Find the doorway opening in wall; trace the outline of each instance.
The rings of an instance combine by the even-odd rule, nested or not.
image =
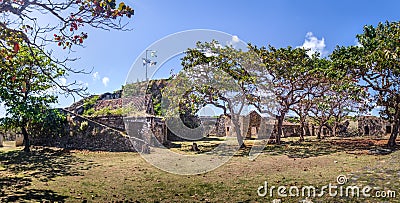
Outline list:
[[[370,134],[369,131],[369,126],[365,126],[364,129],[364,135],[369,135]]]
[[[392,126],[388,125],[390,126],[386,126],[386,134],[390,134],[392,131]]]

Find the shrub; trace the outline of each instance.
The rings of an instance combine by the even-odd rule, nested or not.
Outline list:
[[[44,144],[50,144],[52,141],[57,140],[53,138],[61,137],[68,133],[68,124],[67,117],[57,109],[50,109],[45,111],[44,111],[40,114],[42,114],[41,119],[34,121],[31,122],[28,127],[28,131],[33,138],[40,138],[39,140],[45,141],[48,143],[41,143]]]
[[[95,112],[96,111],[92,108],[85,110],[83,114],[85,116],[92,116]]]
[[[83,107],[84,109],[83,115],[89,115],[89,116],[94,113],[94,111],[93,107],[96,103],[99,98],[99,97],[100,96],[96,95],[90,98],[86,98],[84,101]]]
[[[87,130],[87,129],[89,125],[87,121],[83,121],[81,124],[79,129],[81,130],[79,131],[83,131]]]

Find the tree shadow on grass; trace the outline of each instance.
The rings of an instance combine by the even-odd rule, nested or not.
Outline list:
[[[33,149],[30,153],[26,153],[22,151],[13,151],[2,153],[0,153],[0,162],[8,171],[16,174],[21,173],[34,177],[43,181],[48,181],[53,178],[60,176],[76,176],[80,175],[78,171],[72,170],[77,163],[83,163],[82,161],[75,157],[70,154],[68,150],[62,149],[38,148],[40,149]]]
[[[382,155],[390,153],[399,149],[386,149],[386,145],[377,141],[379,140],[367,139],[342,139],[338,138],[333,140],[315,140],[311,141],[299,142],[292,141],[284,142],[279,145],[267,145],[264,150],[265,153],[272,155],[286,155],[291,158],[303,158],[316,157],[320,156],[327,155],[339,152],[345,152],[351,154],[353,153],[358,154],[365,154]],[[382,154],[374,152],[382,152]]]
[[[311,140],[307,140],[303,142],[293,141],[284,141],[280,144],[269,144],[265,146],[263,153],[274,156],[285,155],[291,158],[304,158],[315,157],[332,154],[340,152],[345,152],[350,154],[354,153],[362,154],[383,155],[391,153],[399,149],[399,147],[392,149],[387,149],[386,144],[387,140],[383,139],[359,138],[335,138],[333,139]],[[239,149],[226,148],[227,150],[222,149],[222,150],[214,153],[223,156],[232,156],[232,152],[236,156],[248,156],[253,146],[248,144],[245,148]],[[206,143],[197,141],[199,150],[198,154],[206,153],[211,151],[221,144],[220,142]],[[170,148],[177,148],[184,152],[189,152],[191,147],[182,148],[182,145],[176,145]]]
[[[69,196],[60,195],[55,192],[51,190],[29,189],[24,188],[17,190],[13,191],[7,190],[2,192],[0,199],[1,202],[22,202],[26,201],[31,202],[65,202],[65,201],[68,197]]]
[[[0,202],[10,202],[33,201],[37,201],[41,202],[46,201],[54,202],[55,201],[62,202],[69,197],[60,195],[55,192],[50,190],[41,190],[28,188],[31,184],[34,178],[42,182],[51,181],[53,178],[63,176],[79,176],[80,174],[76,167],[77,163],[84,163],[83,161],[71,155],[67,150],[43,148],[35,148],[28,154],[22,151],[12,151],[0,153],[0,165],[3,169],[0,173],[4,177],[0,177],[0,185],[1,191]]]

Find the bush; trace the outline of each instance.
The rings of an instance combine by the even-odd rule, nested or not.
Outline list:
[[[85,116],[92,116],[95,112],[96,111],[92,108],[85,110],[83,114]]]
[[[108,107],[95,111],[93,109],[93,113],[89,115],[94,117],[103,116],[107,116],[112,115],[117,116],[121,116],[125,115],[129,112],[128,108],[122,108],[112,109],[109,107]]]
[[[79,131],[86,131],[87,130],[89,125],[87,121],[83,121],[81,124],[79,129],[81,130]]]
[[[93,114],[94,112],[93,106],[94,106],[99,98],[99,97],[100,96],[96,95],[90,98],[86,98],[84,101],[83,107],[84,109],[83,115],[85,115],[89,116]]]
[[[28,131],[33,138],[41,138],[38,140],[42,140],[47,142],[48,143],[52,142],[57,137],[61,137],[68,133],[68,122],[66,116],[57,109],[50,109],[41,113],[41,119],[36,120],[31,122],[28,127]]]

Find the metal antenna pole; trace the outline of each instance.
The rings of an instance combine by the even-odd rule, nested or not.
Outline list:
[[[148,50],[146,50],[145,62],[146,74],[146,82],[148,82],[148,71],[147,73],[148,69],[147,71],[148,65],[148,54],[147,56]]]

